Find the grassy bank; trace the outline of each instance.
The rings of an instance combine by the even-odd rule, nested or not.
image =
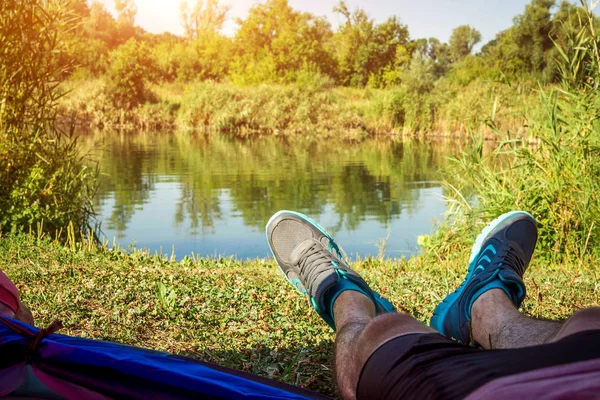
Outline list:
[[[276,135],[361,140],[368,137],[381,136],[415,135],[434,137],[464,137],[468,131],[480,131],[487,137],[497,137],[490,126],[522,136],[527,134],[529,123],[542,115],[541,104],[535,90],[525,85],[515,86],[491,82],[475,81],[466,87],[441,81],[430,92],[414,93],[401,89],[372,89],[332,88],[324,86],[278,85],[263,85],[252,87],[240,87],[232,84],[204,82],[192,83],[166,83],[151,87],[154,99],[128,111],[114,108],[106,92],[103,79],[71,81],[63,88],[69,93],[62,99],[62,112],[68,120],[75,119],[79,125],[95,128],[170,129],[215,132],[244,138],[251,135]]]
[[[334,335],[308,306],[305,299],[301,297],[280,277],[278,268],[272,260],[187,259],[177,262],[136,251],[130,254],[93,247],[71,247],[29,237],[9,237],[0,238],[0,268],[14,280],[21,292],[23,301],[32,308],[38,326],[46,326],[55,319],[61,319],[65,326],[62,333],[134,345],[183,354],[308,388],[330,396],[335,394],[330,365]],[[426,323],[436,304],[463,279],[468,246],[455,244],[447,257],[433,251],[409,260],[359,260],[352,265],[380,292],[392,300],[399,311],[410,313]],[[566,318],[572,311],[600,302],[597,285],[600,269],[597,262],[554,265],[535,258],[526,277],[529,294],[523,306],[524,313],[536,317],[558,319]]]

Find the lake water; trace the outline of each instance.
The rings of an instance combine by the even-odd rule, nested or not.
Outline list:
[[[379,254],[378,242],[386,239],[385,255],[391,257],[408,256],[418,251],[417,236],[431,233],[434,221],[439,220],[446,208],[438,172],[447,162],[447,156],[454,152],[448,144],[392,141],[370,141],[354,144],[336,142],[312,143],[301,141],[288,142],[274,138],[245,141],[181,134],[144,134],[103,133],[81,137],[81,142],[100,162],[102,178],[95,205],[105,239],[124,248],[131,245],[170,255],[173,251],[178,259],[191,254],[206,256],[234,256],[241,259],[263,257],[270,255],[263,228],[271,215],[281,209],[300,211],[319,221],[339,242],[350,257]]]

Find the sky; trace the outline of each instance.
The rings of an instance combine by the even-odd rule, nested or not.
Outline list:
[[[346,0],[350,9],[361,8],[377,21],[383,21],[393,15],[398,16],[403,24],[408,25],[411,38],[434,37],[447,42],[455,27],[466,24],[474,27],[482,33],[481,45],[493,39],[497,33],[511,26],[513,18],[524,11],[525,6],[530,0],[434,0],[426,1],[404,0]],[[179,0],[136,0],[137,7],[136,24],[153,33],[169,32],[183,35],[179,11]],[[326,16],[335,29],[342,21],[341,17],[331,12],[339,0],[288,0],[292,8],[302,11],[307,11],[320,16]],[[222,0],[221,3],[231,6],[229,18],[224,27],[224,34],[234,35],[237,26],[235,19],[245,17],[252,6],[261,2],[260,0]],[[101,0],[109,10],[114,11],[114,0]]]

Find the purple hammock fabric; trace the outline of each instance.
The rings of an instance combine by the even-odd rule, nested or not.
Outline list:
[[[29,374],[46,387],[50,393],[70,399],[104,399],[119,398],[142,399],[186,399],[190,398],[241,399],[324,399],[321,395],[293,386],[209,363],[150,350],[107,342],[71,337],[36,328],[10,318],[0,317],[0,397],[8,396],[23,385]]]

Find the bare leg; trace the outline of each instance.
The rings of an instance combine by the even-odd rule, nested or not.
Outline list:
[[[27,307],[22,303],[20,303],[20,306],[14,318],[30,325],[34,325],[34,321],[33,316],[31,312],[28,307]]]
[[[336,300],[334,304],[334,316],[337,333],[335,345],[335,359],[336,379],[340,392],[345,399],[355,399],[357,386],[360,373],[364,365],[374,351],[383,344],[396,337],[411,333],[431,333],[437,331],[421,323],[409,315],[393,313],[386,314],[375,317],[375,311],[372,301],[361,293],[354,291],[344,291]]]
[[[26,323],[30,325],[34,324],[33,316],[31,312],[24,304],[19,301],[19,308],[15,314],[8,306],[7,306],[0,302],[0,315],[15,319]]]
[[[487,349],[517,348],[542,344],[558,340],[566,336],[579,332],[592,329],[600,329],[600,308],[591,308],[577,312],[565,322],[560,322],[536,319],[524,316],[518,311],[503,291],[499,289],[492,289],[479,297],[473,305],[471,313],[472,317],[472,332],[474,340]]]

